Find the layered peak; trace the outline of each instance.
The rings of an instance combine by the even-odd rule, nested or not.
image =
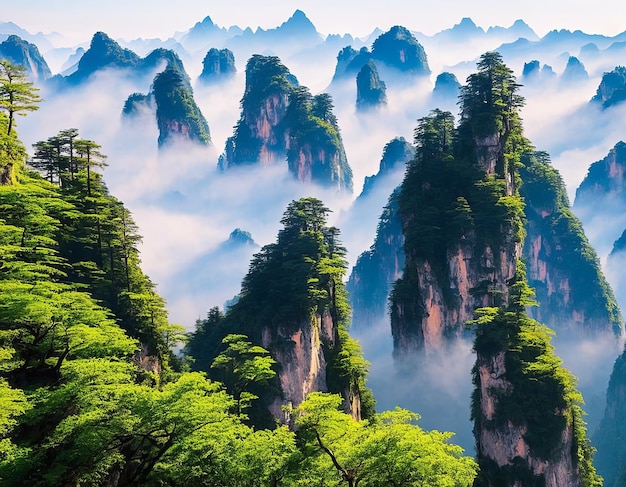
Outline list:
[[[304,31],[317,32],[315,27],[313,24],[303,11],[297,9],[293,14],[287,21],[280,25],[279,30],[286,32],[291,32],[300,34]]]
[[[0,57],[8,60],[14,64],[17,64],[25,67],[31,78],[35,81],[42,81],[51,77],[51,72],[45,60],[39,51],[36,45],[28,42],[16,35],[13,34],[8,36],[6,40],[0,44]]]
[[[419,75],[429,75],[430,71],[425,50],[410,31],[404,27],[400,26],[394,26],[387,32],[378,37],[374,42],[372,48],[372,58],[381,61],[387,65],[401,71],[408,72]]]
[[[304,182],[313,182],[343,190],[352,190],[352,172],[348,164],[336,117],[333,113],[332,97],[324,92],[313,97],[307,87],[299,86],[295,78],[276,56],[253,55],[246,65],[246,87],[241,103],[242,110],[240,119],[236,126],[234,135],[227,140],[224,154],[220,157],[219,166],[223,169],[238,165],[262,164],[267,165],[286,161],[290,172],[297,179]]]

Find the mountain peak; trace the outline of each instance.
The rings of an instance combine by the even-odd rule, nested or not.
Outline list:
[[[293,14],[287,21],[280,25],[278,29],[285,30],[283,29],[296,30],[301,31],[302,29],[316,32],[316,28],[310,20],[302,10],[296,9]]]
[[[481,31],[484,29],[482,29],[475,24],[472,19],[468,17],[464,17],[459,23],[453,26],[454,30],[470,32],[479,30]]]

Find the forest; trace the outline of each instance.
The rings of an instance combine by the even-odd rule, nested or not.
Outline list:
[[[77,129],[64,129],[35,145],[32,158],[19,140],[14,117],[38,108],[38,93],[21,68],[3,62],[1,97],[8,102],[0,115],[0,166],[6,182],[0,188],[0,289],[1,361],[0,482],[6,486],[115,485],[293,486],[298,485],[472,485],[477,463],[449,440],[453,434],[422,430],[416,423],[419,415],[402,409],[374,414],[359,421],[341,410],[341,396],[329,393],[314,393],[290,412],[292,429],[276,423],[269,428],[255,428],[248,418],[257,396],[248,390],[254,384],[270,380],[275,374],[269,353],[240,334],[229,334],[210,367],[224,373],[224,382],[210,379],[206,373],[190,371],[190,357],[179,357],[172,350],[186,339],[180,326],[169,324],[164,301],[158,296],[150,279],[141,271],[137,243],[142,237],[125,205],[109,194],[99,170],[107,159],[97,142],[81,139]],[[345,268],[337,251],[315,260],[294,250],[293,263],[303,269],[293,277],[304,283],[304,303],[286,303],[293,307],[321,306],[329,298],[318,285],[307,285],[314,277],[340,277]],[[324,238],[323,210],[312,215],[297,210],[311,201],[294,202],[285,215],[285,227],[276,245],[319,245]],[[264,260],[261,256],[251,268],[251,276]]]
[[[10,486],[281,486],[441,486],[546,485],[548,474],[584,487],[603,485],[594,467],[575,378],[562,365],[551,344],[551,331],[527,314],[535,304],[521,258],[525,220],[521,173],[541,157],[523,134],[519,111],[524,102],[512,73],[495,51],[484,54],[460,94],[461,119],[457,125],[449,112],[437,110],[418,120],[414,135],[415,151],[397,195],[407,261],[403,277],[394,284],[390,303],[394,340],[402,334],[420,341],[419,321],[428,319],[430,310],[423,305],[422,269],[429,269],[432,289],[449,281],[449,246],[462,245],[494,252],[493,261],[480,267],[491,276],[469,291],[477,305],[464,328],[473,334],[476,357],[471,415],[475,427],[477,454],[474,459],[454,443],[453,432],[427,431],[419,427],[419,414],[399,407],[381,412],[367,384],[368,363],[358,342],[350,336],[351,309],[344,283],[348,266],[339,228],[328,225],[329,208],[317,198],[305,197],[287,204],[275,242],[264,246],[253,256],[239,293],[224,311],[214,306],[191,333],[169,321],[166,303],[142,269],[138,247],[142,237],[130,211],[108,191],[101,171],[110,162],[99,142],[81,138],[78,128],[58,127],[58,133],[27,148],[20,142],[16,117],[36,110],[43,101],[22,67],[3,60],[0,65],[0,484]],[[330,98],[290,86],[288,117],[303,145],[316,138],[337,145],[339,131]],[[500,435],[519,435],[518,447],[530,451],[503,466],[491,449]],[[461,298],[448,289],[441,301],[452,308]],[[292,387],[305,361],[308,367],[304,386]],[[241,121],[235,131],[248,130]]]

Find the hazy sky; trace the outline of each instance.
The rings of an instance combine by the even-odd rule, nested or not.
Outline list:
[[[588,33],[615,35],[625,30],[626,5],[620,0],[605,0],[601,6],[588,0],[418,0],[411,2],[404,0],[296,0],[270,0],[266,2],[255,0],[205,1],[189,0],[0,0],[0,22],[12,21],[32,33],[58,31],[79,41],[88,41],[94,32],[101,30],[115,38],[159,37],[164,39],[179,31],[185,31],[208,15],[219,26],[231,26],[272,28],[283,22],[297,9],[303,10],[322,34],[349,32],[357,36],[368,35],[376,26],[384,30],[398,24],[426,34],[433,34],[458,22],[464,17],[470,16],[476,24],[484,28],[494,25],[508,27],[518,18],[524,19],[540,36],[555,28],[580,29]]]

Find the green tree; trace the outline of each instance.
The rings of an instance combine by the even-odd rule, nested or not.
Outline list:
[[[85,169],[87,173],[87,190],[88,196],[91,196],[91,172],[93,167],[97,167],[101,168],[107,166],[106,161],[107,156],[100,152],[101,146],[95,142],[90,140],[80,139],[75,142],[76,152],[80,158],[77,166]]]
[[[448,443],[452,433],[426,432],[414,423],[420,416],[400,408],[376,415],[367,421],[356,421],[350,416],[339,411],[341,398],[330,394],[312,393],[295,411],[299,434],[308,451],[304,475],[308,477],[309,485],[338,485],[345,484],[350,487],[389,486],[472,486],[476,471],[476,463],[469,457],[463,456],[461,447]]]
[[[0,62],[0,110],[5,111],[8,115],[7,135],[11,134],[13,128],[15,115],[27,115],[21,112],[33,111],[38,109],[38,104],[43,99],[37,94],[38,90],[28,79],[25,66],[15,65],[6,60]]]
[[[237,412],[240,416],[244,408],[249,406],[250,402],[258,397],[249,391],[249,386],[254,383],[264,383],[277,374],[271,367],[277,362],[269,356],[269,352],[262,347],[254,345],[249,341],[245,335],[237,334],[229,334],[221,341],[228,347],[214,359],[211,367],[223,370],[223,382],[230,391],[237,402]]]

